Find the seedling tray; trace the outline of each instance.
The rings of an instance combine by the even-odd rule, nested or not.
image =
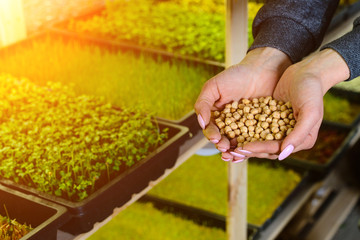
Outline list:
[[[326,144],[326,152],[318,153],[317,152],[317,156],[323,157],[327,160],[323,163],[320,163],[318,157],[313,157],[314,154],[310,155],[310,151],[314,151],[312,149],[293,154],[282,162],[285,164],[310,171],[312,176],[316,178],[320,178],[325,177],[332,167],[341,159],[342,159],[351,146],[354,144],[358,137],[359,128],[354,128],[350,126],[344,125],[338,123],[323,121],[320,130],[319,136],[315,145],[313,149],[320,149],[319,144],[323,144],[321,136],[329,137],[339,134],[343,134],[342,140],[339,140],[339,143],[332,143],[332,145]],[[334,131],[331,135],[325,131]],[[304,154],[310,157],[304,159]]]
[[[159,53],[144,50],[140,48],[136,49],[122,45],[115,41],[111,41],[92,37],[55,29],[56,30],[47,30],[31,36],[23,40],[8,46],[4,49],[0,49],[0,55],[7,54],[12,51],[17,49],[19,47],[24,47],[31,46],[32,41],[37,41],[44,40],[48,38],[56,40],[61,40],[65,42],[72,41],[78,42],[82,45],[87,46],[96,46],[108,51],[112,53],[116,53],[120,51],[124,53],[128,52],[132,52],[136,54],[136,55],[141,54],[152,57],[156,59],[162,58],[165,62],[173,59],[173,56],[170,56]],[[197,121],[197,117],[193,109],[178,119],[174,119],[160,118],[159,119],[188,127],[191,134],[194,135],[200,131],[202,131]],[[204,63],[192,62],[185,59],[179,58],[178,60],[182,62],[189,62],[189,64],[193,66],[204,65],[209,65]],[[221,71],[224,69],[221,67],[215,66],[209,68],[209,71],[216,73]]]
[[[146,195],[139,199],[140,202],[149,202],[153,203],[154,207],[160,210],[172,213],[176,213],[199,224],[206,224],[206,226],[220,228],[226,231],[226,217],[218,214],[203,210],[198,208],[185,205],[180,203],[150,195]],[[247,230],[247,234],[248,240],[257,240],[259,233],[259,227],[249,224],[248,223]]]
[[[57,230],[70,218],[66,208],[64,207],[34,196],[25,194],[1,185],[0,186],[0,213],[3,217],[7,215],[4,208],[5,205],[10,218],[13,219],[22,224],[26,223],[34,229],[21,238],[21,240],[40,240],[38,239],[56,240],[57,236]]]
[[[155,206],[165,209],[169,209],[173,211],[178,212],[197,222],[205,222],[211,226],[225,229],[226,223],[226,216],[196,207],[176,201],[171,200],[164,198],[159,197],[149,194],[142,197],[140,201],[149,202],[153,202]],[[277,208],[272,214],[272,216],[265,221],[262,225],[257,225],[248,223],[248,228],[253,230],[248,232],[257,234],[248,234],[253,237],[250,239],[256,239],[256,236],[269,225],[278,215],[294,197],[296,197],[297,193],[304,187],[306,182],[311,181],[310,176],[306,170],[299,168],[291,166],[283,166],[280,162],[276,161],[270,161],[266,159],[251,158],[249,161],[255,162],[259,163],[264,162],[270,163],[270,167],[280,166],[290,170],[290,169],[301,175],[301,180],[297,185]]]
[[[21,191],[32,194],[65,207],[70,211],[71,218],[61,229],[75,235],[91,230],[94,223],[101,221],[112,214],[114,208],[120,207],[129,201],[133,195],[138,193],[148,186],[150,182],[157,179],[162,176],[165,170],[174,166],[177,160],[180,146],[187,137],[188,131],[187,127],[179,126],[174,124],[163,122],[159,120],[158,122],[160,130],[168,128],[168,140],[156,150],[148,155],[148,157],[133,165],[132,167],[121,173],[108,183],[100,188],[83,201],[77,202],[73,202],[65,199],[41,192],[32,188],[14,183],[14,182],[4,179],[1,180],[2,183]]]
[[[165,50],[154,48],[145,47],[135,44],[130,43],[125,41],[117,40],[113,40],[108,38],[104,38],[97,36],[89,34],[85,34],[70,30],[66,27],[69,23],[69,20],[65,20],[48,27],[48,29],[70,35],[88,39],[100,41],[105,43],[114,44],[123,48],[152,53],[157,55],[161,55],[165,57],[176,58],[196,63],[211,65],[215,67],[221,68],[225,68],[225,63],[212,60],[209,60],[196,57],[179,54],[169,52]],[[105,6],[96,9],[81,16],[75,18],[72,20],[85,20],[90,18],[99,14],[104,10],[105,10]]]

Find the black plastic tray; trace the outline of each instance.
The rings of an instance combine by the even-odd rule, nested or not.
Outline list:
[[[148,194],[140,199],[140,201],[147,202],[152,202],[156,207],[164,209],[170,209],[174,211],[178,212],[198,222],[204,222],[211,226],[220,228],[225,229],[226,223],[226,216],[221,215],[207,210],[202,209],[198,207],[193,207],[182,203],[167,199],[166,199]],[[264,229],[271,224],[271,223],[286,206],[297,194],[304,186],[306,182],[312,181],[312,179],[308,172],[302,168],[295,167],[293,166],[283,165],[278,161],[273,161],[266,159],[251,158],[249,161],[261,163],[261,162],[265,162],[270,163],[273,167],[280,166],[289,169],[293,170],[302,176],[302,178],[300,182],[292,191],[273,213],[271,217],[264,222],[261,226],[248,223],[248,238],[256,240]]]
[[[336,130],[340,132],[345,133],[345,138],[338,147],[339,148],[334,149],[333,153],[326,163],[318,163],[315,161],[307,160],[298,158],[293,155],[291,155],[286,159],[282,161],[284,164],[304,169],[310,171],[313,177],[318,178],[322,178],[326,176],[329,171],[333,168],[336,163],[345,156],[347,152],[355,143],[359,136],[358,132],[359,128],[332,122],[323,121],[319,131],[323,129],[325,130],[327,129]],[[309,149],[304,151],[310,151]],[[316,141],[320,141],[319,139]]]
[[[114,208],[122,206],[130,200],[133,195],[138,193],[148,186],[149,182],[157,179],[162,176],[165,170],[174,166],[177,160],[180,146],[188,136],[188,128],[169,123],[158,121],[160,129],[168,128],[168,140],[155,151],[149,154],[147,158],[143,159],[127,170],[96,191],[87,198],[79,202],[74,202],[48,194],[39,191],[29,187],[17,184],[11,181],[2,178],[0,182],[8,186],[27,193],[32,194],[47,200],[66,207],[69,211],[71,215],[71,219],[61,227],[62,230],[76,235],[91,230],[94,223],[101,221],[112,214]]]
[[[202,134],[202,130],[198,122],[197,117],[197,116],[194,110],[193,110],[189,112],[180,119],[176,120],[170,120],[163,118],[158,118],[165,121],[174,123],[180,125],[185,126],[189,128],[190,137],[192,137],[198,134]]]
[[[69,214],[65,207],[47,201],[34,196],[25,194],[1,185],[0,186],[0,214],[3,216],[7,216],[4,207],[5,206],[10,218],[13,219],[20,223],[30,225],[34,229],[20,239],[22,240],[40,240],[38,239],[56,240],[57,236],[57,231],[69,218]]]

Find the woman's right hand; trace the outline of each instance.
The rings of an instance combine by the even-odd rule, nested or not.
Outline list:
[[[212,78],[205,83],[194,107],[198,117],[198,121],[206,137],[215,144],[222,153],[222,159],[225,161],[241,161],[246,158],[241,151],[231,152],[236,144],[229,141],[226,137],[222,137],[216,125],[211,119],[211,111],[223,109],[224,105],[230,102],[239,100],[243,98],[252,98],[273,95],[274,90],[282,74],[291,64],[291,62],[287,55],[277,49],[267,47],[255,49],[249,52],[240,63],[230,67]],[[278,156],[267,153],[263,153],[261,149],[251,148],[251,156],[273,158]],[[248,155],[249,151],[243,148],[242,150]]]

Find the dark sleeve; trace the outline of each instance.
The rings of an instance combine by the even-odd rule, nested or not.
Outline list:
[[[354,22],[354,26],[352,31],[337,39],[323,46],[321,49],[322,50],[326,48],[330,48],[338,52],[343,58],[347,64],[349,68],[350,72],[350,76],[349,80],[360,76],[360,16]]]
[[[300,61],[304,57],[319,47],[323,39],[326,30],[337,7],[339,0],[268,0],[259,11],[253,22],[253,30],[254,42],[249,49],[249,51],[255,48],[264,47],[271,47],[279,49],[288,55],[293,63]]]

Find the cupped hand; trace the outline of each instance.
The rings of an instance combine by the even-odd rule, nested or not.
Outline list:
[[[197,114],[199,123],[206,137],[215,144],[222,153],[222,159],[226,161],[235,160],[242,160],[247,157],[242,153],[250,153],[244,149],[236,149],[244,151],[232,152],[236,145],[235,141],[231,142],[225,137],[220,134],[219,130],[211,118],[211,111],[223,109],[224,105],[230,102],[239,100],[243,98],[252,98],[272,95],[279,79],[285,70],[291,63],[286,54],[276,49],[267,47],[265,48],[258,48],[250,51],[240,63],[225,70],[212,78],[205,83],[194,107]],[[261,154],[263,149],[268,149],[272,146],[259,148],[259,150],[253,149],[253,152]],[[260,157],[269,157],[266,152]],[[275,143],[268,143],[271,145]]]
[[[302,61],[291,66],[284,72],[277,85],[274,92],[274,98],[285,101],[291,101],[296,122],[294,129],[282,142],[278,142],[278,146],[274,146],[280,154],[278,160],[282,160],[287,157],[293,152],[309,149],[315,144],[320,126],[323,118],[323,96],[330,88],[336,84],[349,78],[350,72],[345,62],[338,53],[331,49],[327,49],[310,56]]]

